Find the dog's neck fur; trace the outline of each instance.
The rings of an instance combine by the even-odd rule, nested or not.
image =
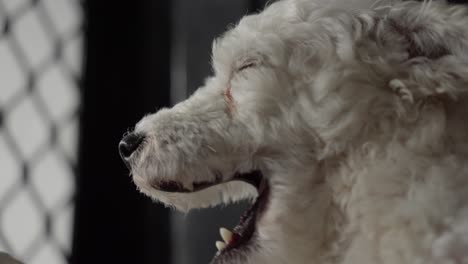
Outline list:
[[[316,241],[315,248],[304,248],[305,255],[319,263],[387,263],[384,259],[403,261],[405,253],[409,255],[419,252],[422,261],[430,261],[424,257],[431,256],[431,236],[439,236],[454,218],[462,203],[458,197],[468,182],[464,174],[468,168],[462,160],[468,158],[468,144],[459,144],[468,141],[468,124],[462,120],[468,116],[468,111],[465,106],[468,101],[462,96],[458,102],[433,99],[419,104],[418,118],[413,125],[386,127],[394,130],[395,138],[377,138],[351,145],[348,152],[329,157],[317,166],[313,177],[323,178],[315,188],[305,187],[312,193],[310,203],[303,206],[312,206],[316,211],[309,209],[304,211],[313,211],[312,215],[304,215],[304,220],[308,221],[310,229],[296,233],[310,235],[307,241]],[[388,252],[382,251],[382,244],[388,244]],[[424,229],[432,230],[433,234],[423,234]],[[454,182],[448,184],[445,177],[451,177]],[[447,190],[453,190],[451,197],[447,197]],[[445,214],[449,217],[445,218],[439,214]],[[383,145],[382,140],[389,141]],[[290,197],[287,201],[295,201]]]
[[[429,256],[431,248],[423,243],[432,239],[417,230],[429,226],[436,236],[445,224],[442,217],[437,218],[434,214],[443,211],[444,204],[433,204],[443,192],[435,190],[453,188],[444,183],[443,177],[455,177],[460,183],[466,181],[461,173],[464,168],[460,156],[468,157],[468,145],[453,144],[453,142],[468,142],[468,135],[460,131],[468,131],[468,124],[461,121],[468,115],[465,105],[467,101],[462,96],[457,103],[443,99],[433,99],[416,103],[410,107],[419,116],[414,122],[404,126],[398,122],[411,122],[409,119],[388,121],[385,126],[378,127],[392,130],[394,137],[363,137],[348,145],[347,150],[329,157],[311,166],[307,170],[289,170],[286,175],[282,175],[277,179],[285,179],[296,183],[286,187],[287,192],[282,192],[281,185],[276,184],[275,196],[270,205],[274,210],[269,210],[267,215],[259,222],[262,226],[260,235],[278,241],[283,241],[281,245],[272,246],[272,250],[281,250],[285,263],[339,263],[353,259],[357,263],[384,263],[385,254],[394,254],[394,260],[398,260],[406,252],[420,252],[421,256]],[[380,251],[382,243],[389,243],[388,253]],[[310,194],[305,201],[303,196],[294,197],[305,192]],[[396,213],[397,209],[407,208],[407,213]],[[388,135],[390,131],[386,131],[380,135]],[[295,215],[302,215],[298,218],[290,219]],[[278,230],[279,225],[284,228]],[[455,210],[453,203],[451,209]]]

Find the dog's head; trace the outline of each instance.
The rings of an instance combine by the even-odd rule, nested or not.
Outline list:
[[[187,100],[169,109],[163,109],[142,119],[120,144],[121,155],[129,167],[135,183],[142,192],[159,201],[183,211],[244,199],[256,200],[233,232],[223,231],[227,242],[216,256],[215,263],[293,263],[303,261],[318,253],[311,248],[324,243],[324,219],[315,212],[328,204],[318,193],[323,193],[324,171],[320,169],[326,159],[334,159],[353,148],[375,138],[388,136],[393,126],[419,99],[440,92],[431,90],[434,85],[421,75],[414,67],[425,65],[431,70],[430,61],[449,59],[453,43],[438,35],[433,22],[428,18],[433,7],[422,7],[412,3],[371,8],[370,1],[277,1],[260,14],[244,17],[239,24],[213,44],[213,76]],[[427,89],[421,90],[414,82],[428,82]],[[460,76],[451,75],[449,81],[461,81]]]

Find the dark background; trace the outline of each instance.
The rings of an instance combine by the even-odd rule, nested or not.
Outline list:
[[[88,0],[84,5],[87,22],[85,29],[86,35],[81,124],[80,156],[79,160],[73,252],[71,258],[73,264],[94,263],[174,263],[178,264],[193,263],[208,263],[215,252],[214,242],[219,239],[218,230],[220,226],[232,227],[237,221],[243,206],[198,211],[185,216],[170,211],[155,203],[137,192],[117,152],[117,145],[123,133],[129,129],[145,114],[175,103],[185,98],[197,88],[210,73],[210,53],[212,40],[244,15],[262,8],[266,1],[244,0],[176,0],[106,1]]]

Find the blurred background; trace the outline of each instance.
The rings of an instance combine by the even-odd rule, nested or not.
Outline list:
[[[107,1],[87,0],[0,0],[0,251],[7,252],[28,264],[101,263],[172,263],[176,264],[208,263],[215,253],[215,241],[220,239],[218,232],[219,226],[233,227],[238,221],[244,205],[197,211],[184,215],[169,210],[138,193],[118,155],[117,146],[124,132],[128,130],[145,114],[176,103],[190,95],[211,72],[210,53],[212,40],[245,14],[262,9],[266,2],[262,0],[173,0]]]
[[[128,130],[145,114],[176,103],[190,95],[211,72],[210,53],[212,40],[244,15],[262,9],[267,0],[142,0],[138,1],[58,0],[0,0],[0,251],[7,252],[29,264],[148,263],[175,264],[208,263],[215,252],[214,242],[219,239],[218,229],[222,226],[230,228],[236,224],[245,205],[240,205],[196,211],[183,215],[169,210],[138,193],[118,155],[117,146],[123,134]]]

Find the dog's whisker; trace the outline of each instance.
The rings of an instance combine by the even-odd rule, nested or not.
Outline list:
[[[214,148],[209,145],[207,145],[205,146],[213,152],[213,153],[217,153],[217,152]]]

